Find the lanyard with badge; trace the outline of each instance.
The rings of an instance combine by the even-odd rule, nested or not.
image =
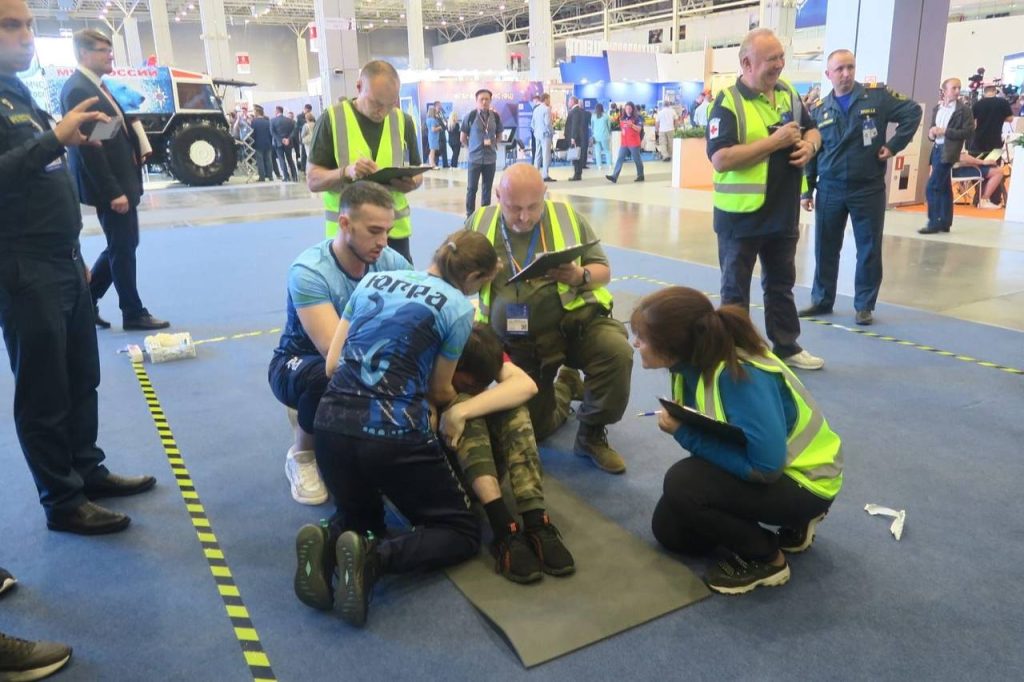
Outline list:
[[[490,110],[480,112],[478,117],[482,126],[484,139],[483,140],[484,146],[489,147],[493,144],[492,143],[489,130],[491,126],[491,114]]]
[[[862,130],[863,146],[867,147],[871,146],[874,140],[878,135],[878,130],[874,118],[869,116],[865,118],[862,124]]]
[[[523,336],[529,334],[529,308],[528,304],[510,303],[506,307],[506,331],[508,335]],[[512,252],[510,239],[507,228],[502,217],[501,222],[503,242],[513,275],[518,274],[524,267],[515,258]],[[539,225],[535,230],[530,241],[524,262],[526,264],[531,263],[534,257],[539,237],[544,253],[547,249],[546,240],[543,233],[543,226]]]

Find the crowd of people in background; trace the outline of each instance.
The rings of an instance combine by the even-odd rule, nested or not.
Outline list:
[[[300,174],[304,175],[316,119],[312,104],[306,103],[298,114],[281,106],[275,106],[273,118],[268,117],[263,106],[255,104],[250,111],[248,103],[242,103],[236,111],[228,111],[227,116],[233,138],[251,145],[254,153],[253,160],[259,181],[283,180],[287,182],[298,182]]]

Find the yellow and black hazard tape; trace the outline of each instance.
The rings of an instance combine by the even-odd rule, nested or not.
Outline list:
[[[801,318],[816,324],[899,345],[935,354],[982,367],[993,369],[1015,375],[1024,375],[1024,370],[979,359],[965,354],[961,354],[910,341],[868,330],[850,327],[814,317]],[[665,287],[678,285],[641,275],[624,275],[612,278],[611,283],[628,280],[641,281]],[[718,298],[719,294],[704,292],[710,298]],[[763,308],[760,304],[752,303],[750,307]]]
[[[220,594],[254,682],[274,682],[276,678],[226,560],[181,454],[147,372],[141,362],[132,362],[133,368],[180,492]]]
[[[271,328],[273,329],[249,332],[237,333],[237,334],[215,337],[208,339],[197,340],[192,343],[195,345],[207,344],[255,337],[282,332],[282,328]]]

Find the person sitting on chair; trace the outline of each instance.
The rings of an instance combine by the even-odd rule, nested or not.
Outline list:
[[[960,156],[958,168],[954,168],[952,174],[953,180],[974,177],[974,168],[980,173],[983,180],[983,186],[977,205],[979,209],[993,210],[1003,208],[1000,204],[992,201],[992,197],[1001,186],[1005,177],[998,159],[988,160],[988,156],[975,157],[963,149]],[[971,170],[961,171],[966,168]]]

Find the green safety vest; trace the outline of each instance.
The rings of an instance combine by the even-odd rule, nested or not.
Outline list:
[[[843,467],[840,438],[829,426],[816,402],[791,369],[772,353],[756,357],[740,352],[741,362],[783,377],[797,407],[798,413],[795,425],[787,440],[787,454],[783,473],[820,497],[832,500],[843,486]],[[696,409],[706,416],[723,422],[727,421],[718,388],[720,377],[726,365],[723,361],[716,369],[711,382],[706,384],[702,373],[695,390]],[[672,391],[674,400],[683,404],[684,377],[680,374],[672,373]]]
[[[725,211],[737,213],[751,213],[762,207],[765,201],[768,172],[768,157],[752,166],[723,172],[713,171],[713,202],[715,207]],[[745,99],[736,84],[724,90],[721,105],[734,113],[737,122],[738,142],[741,146],[769,137],[768,126],[760,114],[754,101]],[[799,122],[801,114],[800,98],[791,85],[780,79],[779,83],[786,89],[776,91],[776,98],[784,93],[789,97],[793,120]],[[806,191],[806,178],[804,178],[802,191]]]
[[[335,146],[335,160],[341,170],[362,158],[373,158],[368,144],[363,137],[351,101],[344,100],[328,109]],[[405,146],[404,142],[405,118],[401,110],[395,107],[387,116],[387,128],[382,135],[375,161],[379,168],[405,167]],[[411,235],[411,213],[405,193],[391,190],[396,218],[388,237],[396,239],[406,238]],[[326,238],[332,238],[337,234],[340,205],[340,192],[326,191],[323,195]]]
[[[541,219],[540,229],[544,230],[543,236],[557,251],[582,243],[577,215],[567,203],[545,200],[547,220]],[[608,310],[612,308],[613,298],[610,292],[604,287],[580,291],[566,284],[558,283],[557,287],[563,308],[568,311],[577,309],[587,304],[596,303]],[[484,233],[490,242],[497,247],[500,208],[497,204],[477,209],[472,219],[472,231]],[[489,322],[491,294],[491,284],[482,287],[479,296],[479,307],[476,319],[481,322]]]

